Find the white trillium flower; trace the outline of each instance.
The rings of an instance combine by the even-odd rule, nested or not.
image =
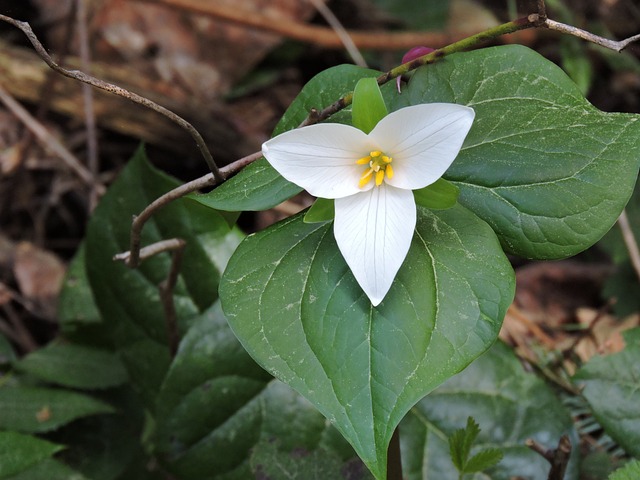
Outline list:
[[[412,191],[432,184],[442,176],[456,158],[471,127],[475,114],[472,108],[454,104],[435,103],[406,107],[391,113],[383,118],[369,134],[349,125],[327,123],[304,127],[286,132],[264,143],[262,147],[263,155],[282,176],[317,197],[335,200],[334,233],[339,249],[357,281],[374,306],[378,305],[386,295],[409,250],[416,223],[416,205]]]

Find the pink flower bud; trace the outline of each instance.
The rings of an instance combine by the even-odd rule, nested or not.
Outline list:
[[[407,51],[402,58],[402,64],[409,62],[424,55],[428,54],[436,50],[430,47],[420,46],[416,46]],[[396,80],[398,92],[401,93],[401,78],[399,75]]]

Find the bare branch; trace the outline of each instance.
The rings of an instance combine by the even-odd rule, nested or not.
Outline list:
[[[587,31],[549,19],[545,19],[542,24],[543,27],[556,31],[574,36],[590,42],[621,53],[628,45],[639,40],[640,40],[640,34],[618,41],[611,40],[591,33]]]
[[[200,134],[191,124],[181,117],[164,107],[146,98],[113,84],[101,80],[77,70],[67,70],[56,63],[47,52],[43,46],[39,41],[28,23],[19,21],[7,16],[0,14],[0,20],[4,21],[20,29],[27,37],[36,51],[49,67],[63,75],[120,96],[134,102],[144,106],[163,115],[187,131],[193,138],[200,150],[208,166],[218,183],[224,182],[224,178],[212,157],[208,149],[204,140]]]

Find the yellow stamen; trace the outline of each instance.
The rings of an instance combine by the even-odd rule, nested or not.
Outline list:
[[[391,165],[389,163],[386,167],[385,172],[386,176],[390,179],[393,178],[394,173]]]
[[[370,151],[369,155],[368,155],[356,160],[356,164],[361,165],[368,165],[367,170],[364,172],[359,181],[359,187],[364,188],[375,176],[375,182],[376,186],[380,186],[384,181],[385,176],[388,178],[392,178],[394,173],[391,166],[392,158],[381,151]]]
[[[368,184],[372,177],[373,170],[369,168],[362,176],[359,182],[359,187],[362,188],[366,185]]]

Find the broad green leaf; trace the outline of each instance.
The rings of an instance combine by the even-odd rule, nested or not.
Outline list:
[[[416,204],[426,208],[437,209],[445,209],[453,207],[456,203],[459,195],[459,191],[458,187],[442,178],[440,178],[434,183],[421,189],[413,191]]]
[[[101,396],[109,401],[116,411],[110,415],[100,415],[80,419],[62,428],[50,435],[55,441],[68,447],[59,457],[61,461],[92,480],[126,480],[130,479],[141,480],[147,477],[140,475],[127,475],[128,471],[137,466],[144,467],[149,463],[149,455],[143,451],[144,436],[143,432],[145,420],[149,421],[145,416],[143,405],[130,386],[122,388],[112,389],[107,392],[101,392]]]
[[[48,458],[27,469],[9,477],[4,477],[0,476],[3,480],[89,480],[88,478],[64,464],[52,458]]]
[[[110,341],[109,329],[103,324],[97,309],[86,272],[85,253],[85,243],[82,243],[76,253],[69,266],[60,295],[58,305],[58,316],[63,334],[69,338],[81,340],[86,339],[94,343],[105,344]]]
[[[583,394],[590,405],[595,417],[609,435],[625,449],[630,455],[640,458],[640,327],[623,333],[626,343],[625,348],[619,353],[603,357],[593,357],[574,377],[574,382],[583,388]]]
[[[68,387],[82,389],[102,389],[121,385],[127,381],[127,374],[119,359],[111,352],[101,349],[71,344],[53,343],[28,355],[15,364],[17,369],[45,381]]]
[[[0,431],[0,478],[5,478],[19,473],[53,455],[64,448],[62,445],[58,445],[32,436],[10,431]]]
[[[637,480],[640,476],[640,461],[636,460],[632,460],[623,467],[617,470],[608,477],[608,480]]]
[[[252,451],[250,461],[253,475],[257,478],[267,478],[271,480],[289,480],[293,479],[316,480],[369,480],[371,476],[362,463],[345,467],[344,463],[340,457],[332,452],[320,449],[311,452],[298,449],[291,451],[283,451],[275,441],[263,442],[258,444]]]
[[[273,207],[299,193],[302,189],[286,180],[277,173],[263,157],[208,194],[198,196],[198,201],[213,208],[232,211],[265,210]],[[352,91],[359,79],[378,75],[380,72],[349,65],[341,65],[323,71],[310,80],[287,110],[273,133],[274,136],[297,127],[305,119],[312,109],[320,110],[330,105]],[[330,121],[340,121],[349,123],[350,108],[335,116]]]
[[[490,228],[463,207],[458,206],[448,210],[431,211],[420,208],[416,232],[409,254],[384,302],[374,309],[348,269],[338,250],[329,224],[305,224],[300,214],[244,240],[230,261],[220,287],[222,304],[232,329],[247,350],[260,365],[309,399],[344,435],[377,478],[384,478],[388,443],[395,427],[411,407],[440,383],[466,366],[495,340],[504,314],[513,297],[513,272]]]
[[[101,316],[112,331],[117,353],[123,361],[131,379],[149,408],[153,410],[159,389],[170,363],[165,317],[161,304],[157,286],[165,279],[170,269],[171,258],[169,253],[163,253],[144,261],[139,269],[130,269],[121,262],[113,262],[112,255],[129,250],[130,219],[158,197],[179,185],[177,181],[156,170],[147,163],[144,153],[141,149],[123,171],[97,207],[89,223],[86,244],[86,261],[88,276]],[[142,246],[170,238],[183,238],[186,242],[180,275],[174,294],[174,301],[178,319],[178,329],[181,334],[185,332],[193,319],[215,302],[220,275],[241,237],[237,230],[230,229],[226,220],[222,215],[191,200],[177,200],[158,211],[146,225],[142,233]]]
[[[108,404],[87,395],[69,391],[37,387],[6,387],[0,387],[0,429],[14,430],[26,433],[47,432],[80,418],[93,415],[113,413],[114,409]]]
[[[328,199],[318,198],[305,214],[304,219],[304,223],[320,223],[334,220],[335,214],[334,200]]]
[[[329,426],[321,415],[306,401],[288,387],[275,380],[255,364],[232,333],[218,306],[213,308],[196,321],[182,341],[179,350],[163,385],[158,401],[158,411],[155,440],[157,457],[161,459],[166,468],[181,478],[202,478],[205,472],[216,473],[208,479],[252,478],[249,460],[253,448],[260,443],[276,440],[285,449],[326,450],[337,456],[342,462],[354,456],[353,451],[335,429]]]
[[[364,133],[369,134],[381,119],[385,117],[388,113],[380,88],[375,77],[361,78],[357,83],[353,93],[352,110],[352,120],[353,126],[363,131]]]
[[[450,379],[416,404],[400,425],[404,477],[409,480],[421,480],[425,478],[457,478],[457,471],[450,458],[447,437],[463,425],[468,415],[472,416],[479,425],[481,430],[471,450],[472,455],[485,449],[498,448],[504,455],[500,463],[484,472],[481,478],[488,480],[507,480],[518,477],[534,480],[546,480],[550,466],[545,459],[525,446],[525,441],[530,438],[547,448],[556,448],[561,435],[569,433],[574,449],[565,480],[577,479],[578,456],[577,452],[578,438],[572,425],[571,417],[552,390],[535,375],[524,371],[521,364],[508,347],[498,341],[490,350],[475,361],[462,372]]]
[[[444,176],[460,188],[459,202],[474,212],[492,226],[507,251],[529,258],[560,258],[576,254],[596,242],[614,223],[632,192],[640,160],[640,124],[638,115],[601,112],[588,103],[575,85],[560,68],[526,47],[511,45],[452,55],[442,61],[417,69],[409,84],[389,107],[393,110],[409,105],[431,102],[447,102],[468,105],[476,111],[475,122],[458,157]]]

